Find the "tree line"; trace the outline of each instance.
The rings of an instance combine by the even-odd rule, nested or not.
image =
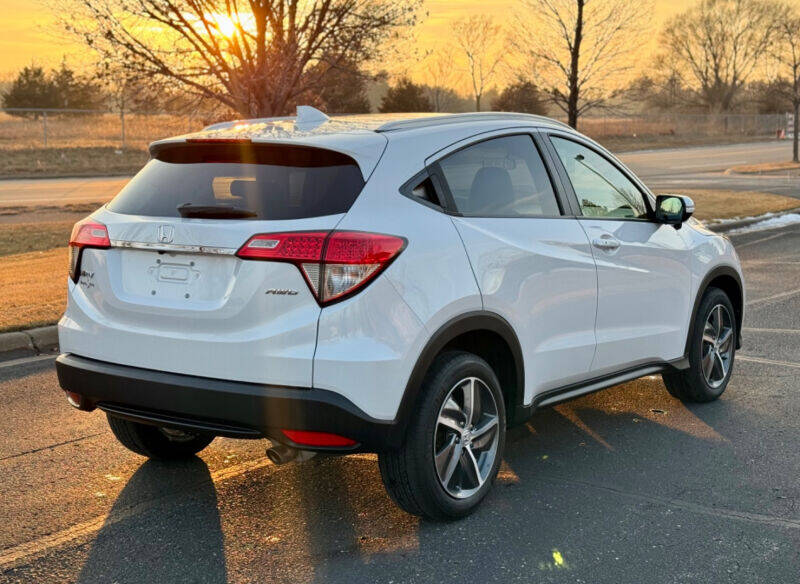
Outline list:
[[[221,108],[247,118],[289,114],[298,103],[315,105],[339,114],[369,111],[371,90],[382,83],[384,94],[377,108],[381,111],[445,111],[462,99],[452,88],[457,84],[469,87],[475,110],[488,108],[542,113],[559,112],[575,127],[587,112],[634,102],[648,111],[733,111],[744,103],[757,104],[760,110],[800,109],[800,14],[794,6],[774,0],[700,0],[662,26],[656,55],[642,55],[642,48],[653,33],[648,24],[653,4],[623,0],[519,0],[510,22],[502,26],[488,16],[474,16],[453,22],[448,38],[422,57],[422,83],[401,76],[388,86],[385,75],[367,74],[367,64],[391,62],[399,57],[388,47],[411,31],[419,18],[419,0],[230,0],[69,0],[72,8],[61,24],[96,55],[95,72],[89,79],[77,75],[66,66],[49,72],[34,66],[24,68],[3,94],[4,107],[59,107],[90,108],[111,101],[128,109]],[[631,82],[631,72],[644,61],[648,72]],[[504,79],[513,79],[500,91],[493,90]]]

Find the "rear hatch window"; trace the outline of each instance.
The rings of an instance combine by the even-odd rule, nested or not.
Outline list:
[[[241,143],[181,143],[158,150],[154,157],[123,189],[107,206],[112,211],[123,214],[158,217],[278,220],[290,220],[338,214],[347,212],[364,186],[364,180],[357,162],[347,155],[325,149],[296,146]]]

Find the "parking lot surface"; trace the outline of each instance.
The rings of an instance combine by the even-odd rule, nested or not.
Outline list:
[[[734,237],[745,271],[748,299],[743,348],[737,355],[732,381],[719,402],[686,406],[668,395],[659,377],[642,379],[536,413],[528,424],[511,431],[498,484],[474,516],[452,523],[429,523],[405,514],[394,506],[383,491],[374,455],[360,455],[275,467],[264,458],[265,441],[216,440],[197,460],[176,464],[149,462],[127,451],[113,439],[102,414],[72,411],[58,388],[52,359],[0,363],[0,397],[4,403],[0,434],[0,582],[454,582],[573,582],[602,583],[681,582],[794,583],[800,581],[800,238],[800,228],[793,226]]]

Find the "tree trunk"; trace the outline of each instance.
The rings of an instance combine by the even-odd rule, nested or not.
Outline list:
[[[575,25],[575,34],[573,46],[571,52],[571,57],[569,81],[569,90],[567,107],[568,119],[568,124],[573,128],[577,129],[578,115],[579,94],[580,90],[578,82],[579,78],[579,64],[580,50],[582,41],[583,23],[583,13],[585,0],[577,0],[577,13]]]
[[[793,162],[800,162],[799,151],[798,153],[800,136],[798,135],[800,132],[800,100],[796,99],[794,102],[794,111],[793,134]]]
[[[476,111],[479,112],[481,111],[481,96],[476,94],[475,98],[476,100]]]

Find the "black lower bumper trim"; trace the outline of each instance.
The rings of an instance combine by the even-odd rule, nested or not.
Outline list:
[[[114,415],[146,423],[199,431],[240,438],[272,437],[294,446],[280,433],[281,429],[307,430],[333,433],[353,439],[360,444],[349,451],[378,451],[397,446],[400,438],[396,423],[372,418],[340,394],[326,390],[284,387],[214,379],[151,370],[103,362],[70,354],[62,354],[55,360],[59,382],[63,390],[80,395],[88,408],[98,407]]]

